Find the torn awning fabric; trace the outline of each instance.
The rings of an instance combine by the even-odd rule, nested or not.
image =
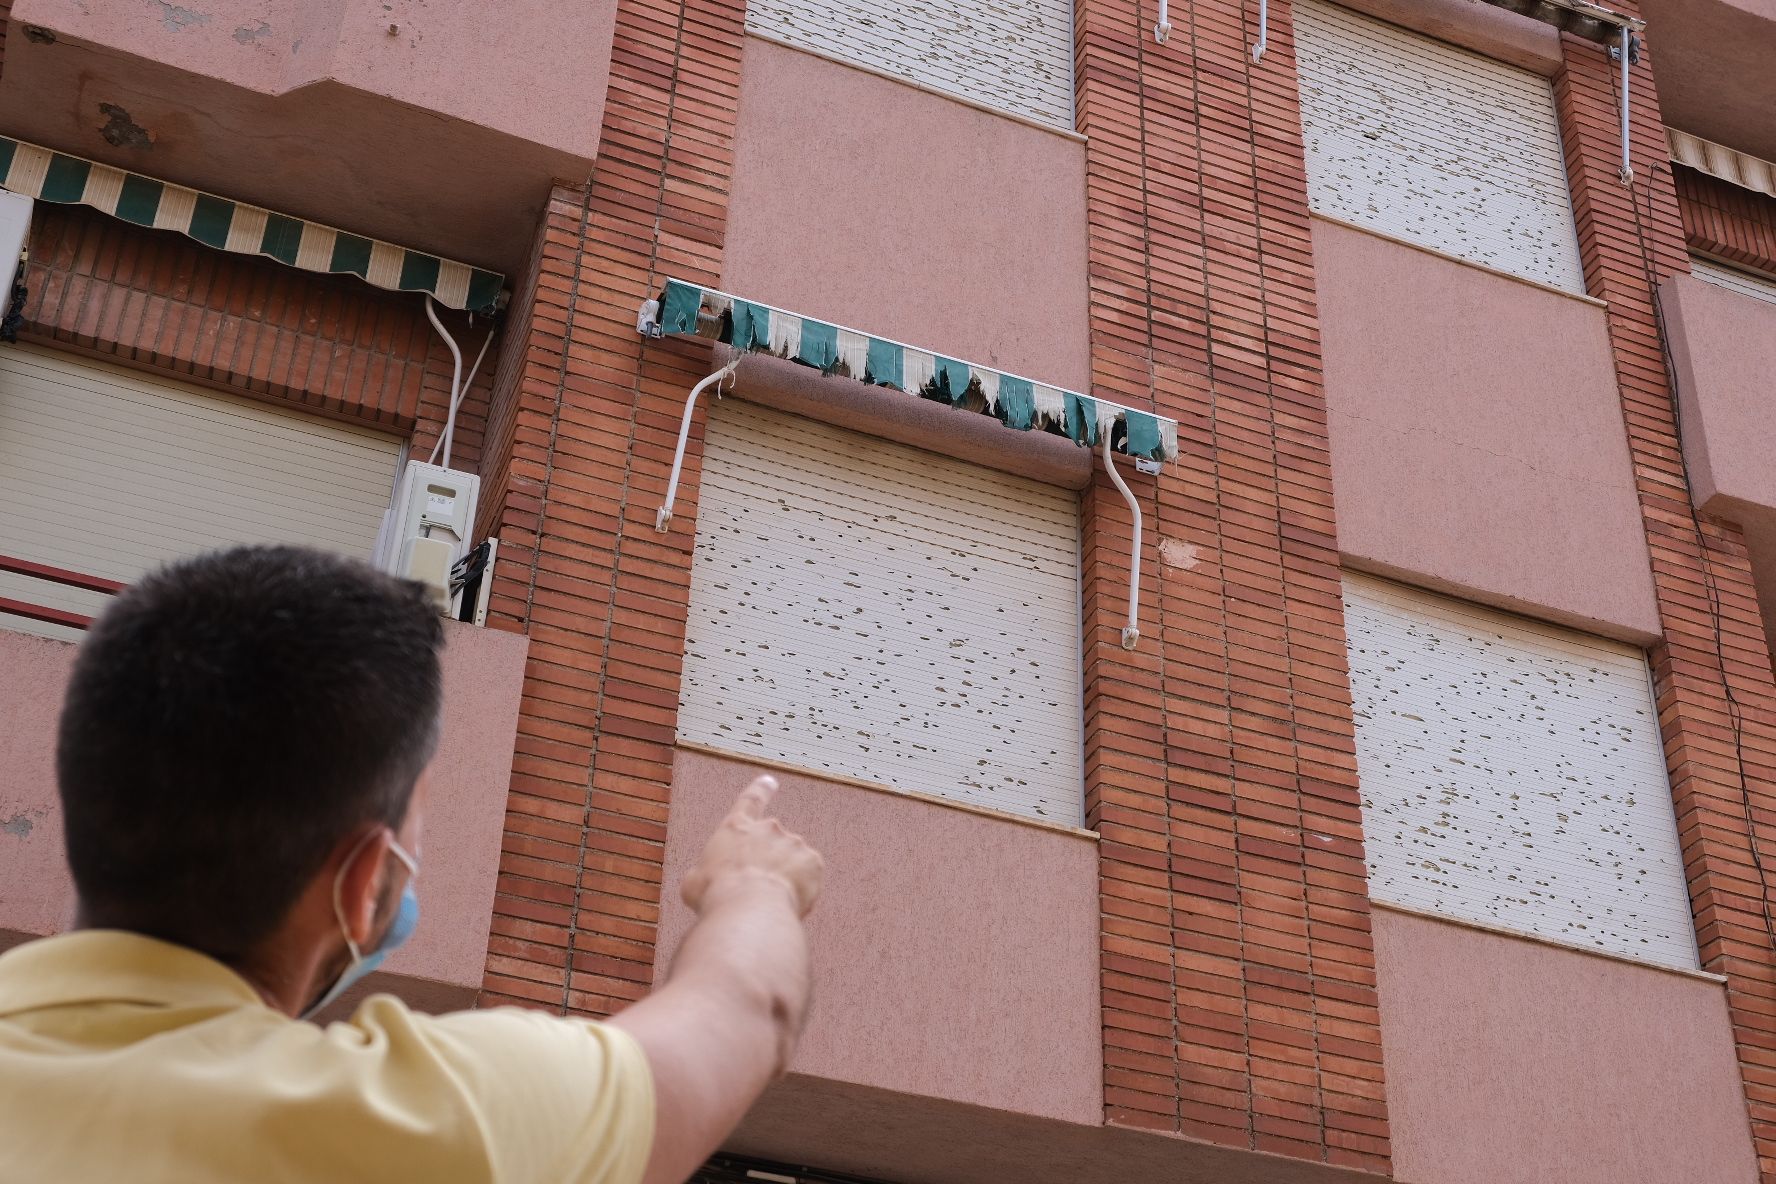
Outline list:
[[[354,275],[374,286],[392,291],[429,293],[444,307],[488,314],[498,309],[506,280],[501,274],[98,163],[0,135],[0,188],[47,203],[82,205],[142,227],[176,231],[214,249],[269,258],[292,268],[321,273]]]
[[[823,321],[671,278],[658,301],[652,329],[662,336],[696,336],[718,341],[744,352],[766,353],[837,375],[885,386],[991,416],[1014,430],[1035,430],[1063,436],[1083,446],[1098,446],[1109,432],[1112,450],[1152,461],[1173,460],[1177,454],[1177,424],[1172,420]]]

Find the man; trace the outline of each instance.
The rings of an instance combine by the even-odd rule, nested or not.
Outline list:
[[[808,1000],[808,966],[802,922],[819,891],[820,857],[766,813],[776,782],[761,777],[744,791],[682,887],[698,917],[660,990],[601,1025],[508,1008],[428,1017],[387,996],[370,997],[348,1021],[321,1027],[307,1020],[407,937],[418,918],[413,879],[423,866],[425,772],[439,729],[441,627],[422,590],[349,561],[295,548],[240,548],[170,566],[121,595],[90,632],[75,663],[59,729],[58,780],[79,911],[75,930],[0,954],[0,1182],[429,1181],[678,1184],[716,1147],[790,1056]]]

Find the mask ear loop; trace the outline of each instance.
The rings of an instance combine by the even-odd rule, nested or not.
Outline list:
[[[392,854],[406,867],[411,877],[416,878],[419,874],[419,864],[416,856],[409,853],[397,839],[391,839],[390,849]]]
[[[354,964],[362,960],[363,956],[359,946],[352,937],[343,909],[342,896],[342,883],[345,870],[377,832],[371,830],[352,849],[337,871],[332,887],[332,900],[334,912]],[[410,857],[396,842],[394,848],[399,856],[416,874],[417,870]]]

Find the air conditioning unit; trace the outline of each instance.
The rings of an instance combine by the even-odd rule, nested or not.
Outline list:
[[[11,310],[17,284],[21,282],[22,258],[28,241],[34,202],[30,197],[0,189],[0,318],[5,318]]]
[[[377,541],[373,564],[382,570],[423,583],[431,589],[440,614],[462,617],[462,582],[457,573],[471,562],[470,536],[476,517],[480,477],[417,461],[409,461],[401,476]],[[479,580],[477,590],[484,600],[490,580]]]

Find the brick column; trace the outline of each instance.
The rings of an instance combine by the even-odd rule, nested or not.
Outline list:
[[[651,982],[700,450],[693,441],[674,530],[656,535],[652,517],[664,491],[684,396],[711,363],[702,343],[644,342],[634,330],[637,308],[668,274],[711,285],[719,279],[738,87],[744,6],[715,0],[618,0],[610,85],[598,158],[588,189],[557,188],[546,211],[534,274],[514,313],[510,348],[520,352],[500,376],[491,419],[500,454],[487,458],[497,500],[486,512],[501,541],[492,606],[495,624],[527,629],[531,639],[483,998],[602,1015],[641,995]]]
[[[1727,976],[1729,1007],[1735,1029],[1762,1180],[1776,1180],[1776,958],[1773,953],[1768,871],[1776,867],[1776,694],[1743,543],[1738,527],[1698,515],[1690,497],[1654,302],[1658,282],[1689,267],[1654,79],[1656,41],[1632,74],[1632,137],[1637,177],[1632,192],[1619,183],[1617,67],[1597,45],[1567,37],[1565,67],[1555,83],[1588,289],[1609,304],[1608,322],[1664,637],[1649,654],[1704,969]]]
[[[1102,481],[1086,497],[1088,811],[1100,830],[1107,1121],[1381,1172],[1389,1170],[1389,1142],[1336,545],[1291,11],[1272,3],[1268,56],[1255,67],[1246,53],[1257,29],[1239,0],[1173,5],[1171,39],[1154,43],[1155,9],[1132,0],[1085,0],[1076,8],[1077,117],[1087,145],[1093,381],[1096,393],[1179,419],[1181,461],[1137,486],[1148,511],[1146,620],[1141,650],[1128,655],[1115,640],[1127,564],[1126,511]]]

